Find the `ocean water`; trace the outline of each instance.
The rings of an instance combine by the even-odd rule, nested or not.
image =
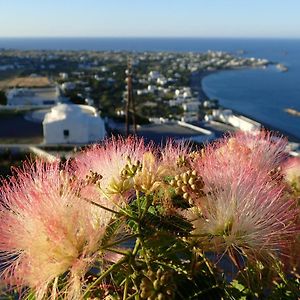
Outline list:
[[[289,72],[280,72],[273,66],[266,69],[250,69],[223,71],[210,75],[203,80],[203,87],[208,96],[219,99],[220,103],[228,108],[232,108],[256,119],[300,138],[300,117],[291,116],[283,110],[287,108],[293,108],[300,111],[300,39],[239,39],[161,38],[0,38],[0,48],[10,48],[26,50],[39,49],[84,50],[111,50],[116,51],[120,50],[133,51],[169,51],[186,52],[190,51],[199,52],[210,50],[221,50],[236,53],[240,50],[245,50],[243,56],[250,57],[265,58],[271,61],[283,63],[289,68]]]
[[[249,69],[224,71],[207,76],[202,83],[203,89],[209,97],[219,99],[220,103],[226,107],[234,109],[257,120],[275,127],[300,139],[300,117],[294,116],[285,112],[285,108],[292,108],[300,111],[300,40],[281,40],[277,41],[261,41],[257,42],[252,45],[246,45],[243,49],[247,52],[245,56],[261,57],[269,59],[271,61],[283,63],[289,68],[288,72],[281,72],[272,65],[266,69]]]

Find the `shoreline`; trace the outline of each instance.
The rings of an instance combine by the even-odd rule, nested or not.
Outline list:
[[[212,74],[214,74],[218,73],[222,71],[228,71],[226,70],[215,70],[211,71],[205,71],[193,72],[191,75],[191,87],[193,91],[197,91],[199,100],[202,101],[200,100],[210,99],[206,93],[205,92],[203,88],[202,82],[204,78]],[[283,135],[288,138],[290,142],[300,143],[300,138],[290,133],[275,126],[266,123],[253,117],[229,107],[225,107],[221,105],[218,106],[225,109],[229,109],[234,113],[246,117],[261,124],[262,128],[264,128]],[[236,69],[231,69],[234,70]]]

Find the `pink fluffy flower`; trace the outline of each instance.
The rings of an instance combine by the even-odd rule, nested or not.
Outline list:
[[[251,133],[246,133],[240,132],[234,135],[231,135],[218,141],[211,145],[208,145],[204,150],[204,156],[197,160],[197,170],[201,176],[211,183],[216,174],[215,173],[218,169],[218,177],[214,183],[216,186],[224,176],[228,183],[229,184],[239,176],[240,172],[244,172],[245,169],[252,169],[261,174],[265,174],[266,180],[271,180],[277,177],[280,165],[287,155],[285,151],[287,140],[276,137],[269,132],[263,131],[255,134]]]
[[[241,163],[243,164],[248,163],[260,170],[267,169],[271,170],[278,167],[286,157],[286,150],[287,140],[276,136],[268,131],[260,131],[254,133],[244,132],[240,132],[217,141],[213,147],[206,149],[211,156],[213,151],[218,158],[218,159],[228,163],[237,164]]]
[[[272,255],[286,248],[294,237],[297,230],[295,223],[298,213],[294,201],[286,199],[283,185],[278,181],[270,180],[270,172],[278,167],[284,156],[285,141],[272,139],[269,133],[264,132],[255,136],[240,133],[218,142],[216,146],[209,146],[205,149],[203,157],[195,162],[194,167],[203,180],[205,197],[198,199],[194,199],[196,216],[195,223],[196,232],[207,237],[210,246],[217,250],[225,252],[233,249],[249,257],[262,256],[266,253]]]
[[[166,144],[161,150],[161,164],[168,170],[168,174],[169,176],[176,175],[180,172],[187,169],[189,167],[191,156],[192,156],[191,149],[190,145],[186,142],[180,142],[178,143],[172,140],[168,140]]]
[[[67,274],[68,284],[66,293],[69,299],[79,299],[82,288],[82,280],[86,272],[92,264],[100,256],[99,247],[106,227],[112,217],[104,210],[102,215],[100,207],[95,220],[95,206],[91,211],[91,205],[77,197],[78,186],[69,184],[69,178],[60,172],[58,163],[52,164],[38,162],[34,164],[25,166],[23,170],[16,170],[16,176],[4,182],[0,192],[1,201],[0,208],[0,246],[2,266],[1,279],[11,286],[20,288],[27,287],[31,288],[35,291],[37,299],[41,299],[49,293],[48,289],[52,286],[52,298],[56,297],[58,277],[63,274]]]
[[[282,166],[282,172],[287,183],[291,186],[292,190],[300,195],[300,157],[292,157],[294,158],[289,158]]]
[[[283,187],[277,184],[271,183],[266,183],[264,174],[257,173],[250,169],[245,169],[244,172],[240,172],[233,180],[229,171],[229,178],[217,176],[210,179],[218,181],[218,187],[205,181],[204,190],[206,195],[205,200],[196,203],[194,210],[197,216],[194,222],[197,233],[206,236],[210,246],[210,250],[216,250],[219,252],[226,252],[234,250],[251,258],[259,257],[261,258],[265,255],[275,255],[286,248],[290,244],[298,230],[295,224],[298,213],[293,200],[287,200],[283,191]],[[226,174],[227,170],[222,168],[222,172]],[[215,174],[220,170],[214,170]]]
[[[85,180],[91,171],[100,175],[99,186],[90,186],[83,192],[83,196],[93,199],[108,207],[113,208],[115,204],[120,204],[127,201],[129,196],[133,193],[133,178],[140,167],[145,153],[154,151],[152,145],[146,146],[143,140],[133,137],[129,137],[125,139],[120,137],[106,140],[103,144],[93,146],[86,151],[80,154],[75,158],[74,165],[74,172],[79,179]]]

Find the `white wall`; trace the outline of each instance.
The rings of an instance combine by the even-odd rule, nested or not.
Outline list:
[[[70,120],[66,119],[67,120],[60,120],[60,121],[43,124],[44,138],[44,142],[47,144],[65,144],[72,143],[70,144],[83,143],[89,143],[89,136],[88,132],[89,128],[87,123],[83,123],[79,121],[75,123]],[[69,136],[64,136],[64,130],[69,130]]]

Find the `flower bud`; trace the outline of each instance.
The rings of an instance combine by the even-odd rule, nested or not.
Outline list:
[[[188,182],[188,177],[187,173],[185,173],[182,175],[182,179],[185,184],[189,183]]]
[[[184,193],[183,196],[183,197],[186,201],[187,199],[188,201],[189,195],[188,193]]]
[[[193,185],[195,181],[193,177],[191,177],[188,181],[189,185]]]
[[[177,186],[180,187],[181,187],[183,182],[181,181],[183,180],[177,180]]]

